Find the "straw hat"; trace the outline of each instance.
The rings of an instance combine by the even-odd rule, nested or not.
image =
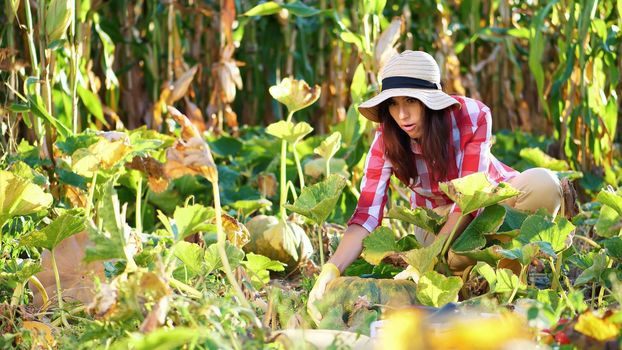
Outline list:
[[[434,58],[426,52],[407,50],[391,57],[383,68],[380,74],[382,86],[382,91],[377,95],[359,105],[358,110],[365,117],[376,122],[381,122],[378,113],[378,107],[380,103],[392,97],[403,96],[413,97],[419,100],[429,108],[435,110],[440,110],[459,103],[456,99],[443,92],[440,82],[440,70]]]

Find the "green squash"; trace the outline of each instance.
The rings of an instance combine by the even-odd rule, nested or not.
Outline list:
[[[378,279],[354,277],[339,277],[328,284],[323,298],[316,303],[318,309],[323,316],[319,328],[351,331],[364,334],[369,334],[369,325],[380,318],[381,311],[383,307],[402,308],[419,304],[416,298],[416,284],[408,280]]]

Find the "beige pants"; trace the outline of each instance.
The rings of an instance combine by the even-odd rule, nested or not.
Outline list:
[[[511,186],[521,191],[519,195],[511,198],[501,203],[508,205],[516,209],[531,212],[535,212],[541,208],[545,209],[551,215],[556,216],[559,212],[563,202],[563,191],[559,180],[555,174],[549,170],[544,168],[533,168],[525,171],[513,178],[507,181]],[[473,260],[464,256],[458,255],[450,251],[448,254],[448,262],[452,271],[457,275],[461,275],[464,269],[475,264]],[[416,226],[414,233],[419,242],[426,247],[434,241],[435,235]],[[452,204],[433,209],[440,215],[447,215]],[[505,267],[515,268],[510,262],[503,261],[502,264],[509,264]]]

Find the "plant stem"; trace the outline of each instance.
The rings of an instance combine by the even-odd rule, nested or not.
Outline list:
[[[88,199],[86,205],[85,212],[85,216],[88,220],[90,217],[90,213],[92,209],[92,206],[97,178],[98,170],[94,171],[91,183],[91,187],[89,188],[89,192]]]
[[[23,293],[24,287],[25,282],[23,283],[18,283],[13,292],[10,303],[10,306],[17,306],[19,301],[20,300]]]
[[[603,284],[600,288],[598,298],[598,306],[599,308],[602,307],[603,299],[604,297],[605,287]],[[607,267],[609,269],[611,268],[613,264],[613,260],[611,258],[608,262]]]
[[[74,14],[72,17],[69,36],[70,40],[70,76],[71,102],[71,109],[72,131],[74,134],[78,133],[79,127],[78,113],[77,78],[79,67],[78,61],[76,31],[76,20],[78,9],[75,5],[75,0],[66,0],[69,1],[74,1]]]
[[[555,263],[554,263],[552,258],[549,258],[549,261],[551,269],[553,273],[551,285],[551,289],[555,290],[556,291],[560,289],[561,287],[559,283],[559,281],[561,270],[561,263],[562,257],[560,253],[557,258]]]
[[[287,141],[282,139],[281,153],[280,166],[280,212],[282,217],[285,218],[286,216],[284,205],[286,201],[287,196],[286,179],[286,157]]]
[[[216,174],[216,177],[212,183],[217,229],[217,245],[225,274],[238,297],[241,304],[245,307],[252,310],[251,306],[244,295],[244,294],[236,280],[228,260],[225,247],[226,236],[223,230],[219,188],[218,181],[218,177]]]
[[[29,282],[31,282],[37,289],[41,295],[42,299],[42,304],[44,308],[48,308],[47,307],[49,303],[49,297],[46,290],[38,278],[34,275],[29,277]]]
[[[587,237],[580,235],[575,235],[575,237],[584,241],[590,245],[597,249],[601,249],[601,246],[597,243],[591,239]]]
[[[318,226],[319,230],[317,231],[318,233],[318,244],[320,255],[320,266],[322,266],[324,265],[324,261],[323,242],[323,230],[319,223],[318,222]]]
[[[299,178],[300,186],[300,190],[301,190],[305,187],[304,176],[301,165],[299,156],[297,151],[296,148],[297,143],[294,143],[292,146],[295,160],[297,168]]]
[[[459,226],[463,219],[466,215],[465,214],[461,214],[461,215],[457,221],[457,222],[453,228],[447,240],[444,242],[442,252],[441,250],[441,255],[442,259],[445,259],[445,255],[447,252],[450,246],[454,236],[456,233]]]
[[[135,215],[135,222],[136,230],[139,234],[142,233],[142,212],[141,208],[142,186],[142,176],[141,176],[138,182],[137,186]]]
[[[325,164],[325,171],[326,177],[327,179],[330,175],[330,159],[332,158],[327,158]]]
[[[67,328],[69,325],[65,317],[63,305],[62,295],[62,291],[61,287],[60,278],[55,258],[55,254],[54,249],[51,249],[51,259],[55,278],[57,290],[57,296],[59,309],[60,313],[60,317],[63,325]]]
[[[524,275],[529,265],[527,265],[522,267],[520,272],[519,279],[518,283],[517,284],[513,290],[507,302],[507,304],[510,304],[513,300],[517,293]]]
[[[38,81],[40,77],[40,70],[39,65],[37,59],[37,54],[34,41],[34,31],[32,21],[32,17],[30,5],[30,1],[24,1],[24,5],[27,28],[27,37],[28,41],[29,53],[31,63],[32,73]],[[36,136],[40,146],[42,146],[43,135],[41,135],[42,129],[42,121],[38,118],[33,118],[34,127]],[[40,94],[40,85],[36,83],[35,90],[36,94]],[[45,28],[41,28],[41,30],[45,30]]]
[[[595,297],[596,283],[594,282],[592,282],[591,300],[590,306],[593,311],[594,308]]]
[[[176,288],[185,292],[190,296],[197,299],[201,299],[204,295],[199,291],[191,286],[188,285],[172,277],[169,277],[169,284],[174,288]]]

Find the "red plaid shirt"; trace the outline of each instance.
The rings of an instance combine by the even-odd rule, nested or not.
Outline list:
[[[451,134],[449,145],[449,154],[451,159],[456,159],[450,165],[446,181],[461,177],[478,172],[486,172],[489,180],[494,183],[508,180],[519,173],[496,159],[490,152],[491,144],[491,133],[492,121],[489,107],[478,101],[467,97],[453,96],[460,104],[460,108],[456,105],[448,109],[445,115],[451,126]],[[393,172],[391,162],[385,156],[382,124],[377,130],[366,159],[364,174],[361,184],[361,194],[355,212],[347,224],[358,224],[371,232],[381,223],[386,202],[389,180]],[[430,183],[430,169],[422,156],[420,144],[413,142],[411,147],[419,176],[415,181],[411,181],[409,188],[413,191],[410,200],[411,208],[421,207],[434,208],[452,203],[450,199],[439,189],[438,182]],[[460,208],[454,204],[451,212],[460,212]]]

